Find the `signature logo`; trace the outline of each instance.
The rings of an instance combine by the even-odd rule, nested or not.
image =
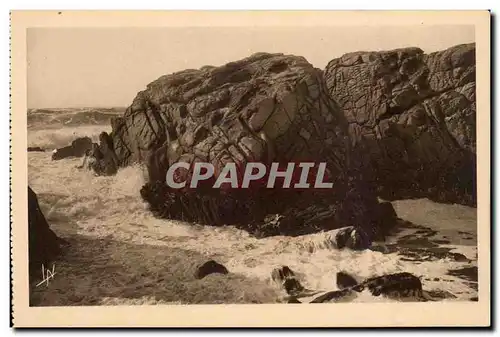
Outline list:
[[[48,287],[50,279],[53,279],[55,274],[56,274],[55,269],[55,264],[52,265],[52,270],[48,269],[45,269],[44,265],[42,263],[42,281],[37,284],[36,287],[38,287],[43,284],[45,283],[47,286]]]

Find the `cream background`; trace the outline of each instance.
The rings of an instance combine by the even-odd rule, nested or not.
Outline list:
[[[490,324],[490,150],[490,36],[489,11],[463,12],[237,12],[70,12],[17,12],[12,13],[11,67],[12,71],[11,109],[12,139],[12,238],[14,327],[67,326],[241,326],[269,327],[285,326],[293,327],[314,326],[469,326]],[[474,25],[477,57],[477,128],[478,170],[478,236],[479,302],[456,303],[338,304],[296,305],[221,305],[87,307],[28,307],[27,256],[27,154],[26,120],[27,98],[27,27],[107,27],[210,26],[229,27],[240,26],[321,27],[328,26],[334,29],[347,25],[368,26],[373,29],[380,27],[380,22],[400,30],[402,25]],[[230,45],[228,50],[236,46]]]

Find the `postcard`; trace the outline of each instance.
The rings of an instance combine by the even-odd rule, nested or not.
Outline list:
[[[490,325],[490,13],[486,11],[12,11],[11,16],[11,222],[13,327],[486,327]]]

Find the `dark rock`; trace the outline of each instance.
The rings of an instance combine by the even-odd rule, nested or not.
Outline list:
[[[450,241],[448,240],[435,239],[431,241],[438,244],[450,244]]]
[[[93,163],[92,168],[96,174],[101,175],[107,176],[116,174],[119,165],[117,157],[115,153],[112,139],[106,132],[102,132],[99,136],[99,146],[93,150],[92,156],[95,158],[94,165]]]
[[[28,235],[29,245],[29,264],[30,274],[36,273],[36,275],[39,275],[43,264],[45,269],[50,269],[49,263],[61,253],[61,248],[66,242],[62,239],[58,238],[56,235],[51,229],[42,212],[39,205],[36,193],[28,186],[28,211],[29,231]]]
[[[310,302],[311,303],[323,303],[333,301],[338,301],[342,299],[345,299],[354,295],[353,291],[350,289],[342,289],[344,290],[335,291],[331,291],[317,297]]]
[[[355,278],[348,274],[344,272],[338,272],[336,275],[336,283],[338,288],[340,289],[349,288],[357,285],[358,283]]]
[[[294,304],[303,303],[301,302],[295,297],[290,297],[287,302],[288,303],[296,303]]]
[[[478,301],[478,297],[473,297],[468,300],[470,301],[476,301],[477,302]]]
[[[285,290],[287,294],[295,296],[304,291],[305,289],[301,284],[296,277],[294,272],[287,266],[283,266],[274,269],[271,273],[271,278],[277,285]]]
[[[92,142],[91,138],[87,137],[82,137],[76,139],[68,146],[54,150],[52,156],[52,160],[58,160],[71,157],[80,157],[84,156],[87,151],[92,149]]]
[[[361,250],[366,249],[370,247],[371,243],[370,239],[363,229],[351,226],[349,227],[340,228],[335,237],[335,241],[338,249],[347,248],[354,250]]]
[[[476,150],[475,44],[461,44],[445,50],[428,54],[417,48],[409,48],[378,52],[358,52],[346,54],[329,62],[324,72],[325,81],[330,95],[339,105],[349,123],[349,133],[355,151],[365,167],[365,178],[370,181],[384,199],[390,200],[414,197],[425,197],[444,202],[458,202],[469,205],[476,205],[475,174]]]
[[[471,267],[466,267],[458,269],[450,270],[446,273],[449,275],[452,275],[468,281],[477,282],[478,280],[478,268],[475,266]]]
[[[449,253],[449,257],[454,260],[458,262],[463,262],[470,261],[466,256],[460,253]]]
[[[198,267],[195,273],[195,278],[197,279],[201,279],[210,274],[217,273],[223,274],[227,274],[229,273],[225,266],[222,265],[213,260],[211,260],[206,262],[202,265]]]
[[[27,150],[29,152],[45,152],[45,150],[43,148],[39,147],[28,147]]]
[[[304,288],[296,278],[288,278],[283,282],[283,286],[287,294],[297,294],[304,290]]]

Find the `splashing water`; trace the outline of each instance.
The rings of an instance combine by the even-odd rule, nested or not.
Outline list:
[[[220,227],[204,226],[154,218],[141,198],[139,192],[145,180],[145,168],[138,165],[121,169],[115,176],[101,177],[76,169],[81,157],[51,162],[49,153],[29,153],[29,184],[38,195],[42,209],[53,229],[62,237],[78,234],[99,238],[107,237],[114,240],[162,247],[180,248],[206,255],[225,265],[230,272],[269,281],[272,268],[282,265],[287,265],[296,272],[300,281],[306,288],[327,291],[336,289],[335,273],[339,271],[345,271],[361,278],[405,271],[422,277],[423,289],[446,291],[462,301],[478,295],[477,291],[461,278],[448,274],[448,270],[477,266],[477,244],[473,241],[448,240],[439,246],[452,248],[451,252],[463,254],[469,261],[457,261],[445,256],[437,260],[411,261],[395,252],[385,254],[379,251],[367,250],[358,252],[347,250],[337,250],[332,247],[329,232],[324,232],[294,238],[281,236],[256,239],[244,231],[228,226]],[[429,227],[448,239],[467,233],[476,238],[476,218],[475,209],[457,205],[440,205],[426,199],[398,201],[393,203],[399,217]],[[105,126],[82,126],[77,128],[33,130],[29,132],[28,139],[30,146],[44,146],[48,148],[67,145],[74,138],[85,135],[96,136],[102,131],[111,131]],[[364,293],[353,301],[389,301],[384,298],[371,296]],[[403,231],[387,241],[396,240],[407,233]]]

